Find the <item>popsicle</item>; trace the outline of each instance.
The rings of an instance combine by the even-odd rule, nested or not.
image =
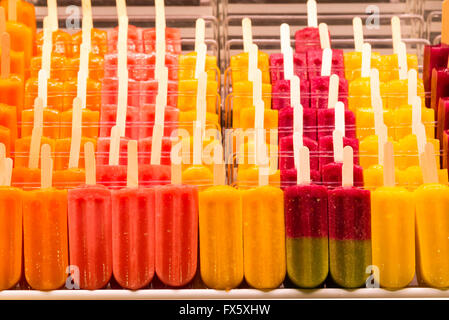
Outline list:
[[[270,65],[270,69],[271,83],[275,85],[278,81],[285,80],[284,71],[284,60],[283,54],[279,53],[271,53],[269,59]],[[293,55],[294,75],[297,75],[302,81],[306,81],[308,79],[307,66],[307,57],[306,53],[300,53],[294,52]]]
[[[31,29],[32,35],[32,43],[35,44],[36,34],[36,17],[35,8],[33,4],[23,0],[17,2],[13,3],[13,6],[16,5],[16,11],[17,21],[25,25]],[[0,5],[4,8],[6,15],[6,19],[13,20],[8,17],[9,13],[9,7],[8,3],[12,1],[9,0],[1,0]],[[35,53],[35,45],[33,45],[33,53]],[[14,9],[12,14],[14,17]]]
[[[67,191],[52,189],[52,168],[51,151],[49,145],[43,145],[42,150],[41,189],[25,192],[23,194],[23,230],[24,252],[24,263],[25,277],[27,282],[33,289],[40,290],[54,290],[63,286],[66,282],[67,277],[68,257],[67,214]]]
[[[449,197],[449,186],[438,184],[437,170],[433,157],[434,151],[432,144],[426,143],[425,152],[423,158],[423,166],[424,184],[419,187],[414,193],[416,208],[417,263],[418,267],[417,274],[419,280],[429,286],[439,288],[447,287],[449,284],[448,261],[449,249],[449,225],[446,218],[447,210],[444,208],[448,205]]]
[[[289,107],[285,107],[279,111],[278,116],[278,121],[279,139],[289,136],[293,134],[294,121],[293,120],[293,108]],[[316,109],[308,108],[303,108],[303,133],[304,137],[316,141],[317,139],[316,130],[317,122],[316,113]]]
[[[449,47],[440,44],[438,45],[427,45],[424,47],[423,68],[423,77],[424,89],[426,93],[431,91],[431,82],[433,69],[439,69],[446,68],[448,63],[449,53]],[[426,97],[426,106],[430,108],[430,97]]]
[[[322,49],[315,49],[313,50],[307,50],[307,65],[308,75],[310,79],[320,76],[321,72],[322,62]],[[344,63],[343,50],[337,49],[332,49],[331,73],[335,74],[341,78],[345,78],[345,68]]]
[[[11,187],[12,159],[6,157],[5,148],[4,144],[0,144],[0,174],[1,178],[0,197],[0,201],[3,205],[0,214],[1,227],[0,246],[0,255],[2,263],[0,263],[0,290],[10,289],[19,281],[22,274],[22,197],[23,191],[17,188]]]
[[[17,128],[17,119],[16,110],[14,106],[10,106],[0,103],[0,126],[4,129],[0,130],[4,133],[2,134],[9,143],[5,143],[6,152],[6,156],[10,157],[9,156],[11,151],[14,150],[14,146],[18,135]]]
[[[402,288],[408,285],[413,279],[415,272],[415,211],[414,198],[412,194],[404,188],[395,186],[395,175],[393,153],[393,143],[387,142],[384,146],[384,155],[383,186],[372,192],[371,199],[371,218],[372,240],[372,263],[379,268],[379,272],[374,272],[374,279],[382,287],[393,289]]]
[[[290,80],[278,80],[275,82],[273,82],[273,86],[272,88],[273,92],[272,97],[272,109],[280,110],[290,106]],[[310,107],[310,86],[309,81],[301,78],[300,85],[301,99],[301,103],[305,109]]]
[[[17,118],[20,120],[24,101],[23,84],[23,79],[19,75],[15,75],[10,73],[10,37],[8,33],[2,33],[1,36],[2,49],[0,79],[0,103],[6,104],[10,106],[14,106],[16,109]]]
[[[243,240],[242,199],[240,191],[229,186],[225,185],[226,177],[222,146],[218,144],[217,151],[214,155],[214,186],[211,187],[199,193],[199,218],[200,266],[201,278],[206,285],[211,288],[225,290],[231,289],[236,287],[243,281]]]
[[[147,138],[152,136],[152,134],[155,122],[155,112],[156,106],[154,104],[140,106],[139,115],[140,124],[139,135],[139,139]],[[183,113],[174,107],[167,106],[165,109],[165,113],[164,117],[165,121],[164,128],[164,137],[170,137],[180,124],[188,122],[182,116]],[[217,121],[218,123],[218,116]]]
[[[156,97],[158,90],[158,80],[146,80],[144,81],[140,81],[140,91],[139,95],[140,99],[139,105],[144,108],[148,105],[154,105]],[[176,107],[178,98],[177,96],[178,90],[178,82],[170,80],[169,79],[168,84],[167,105],[171,107]]]
[[[327,211],[327,189],[322,186],[311,184],[307,158],[307,147],[301,147],[299,156],[301,161],[300,168],[301,173],[296,180],[297,185],[293,185],[284,189],[285,222],[287,265],[287,271],[290,279],[298,286],[304,288],[313,288],[318,286],[324,281],[327,276],[329,268],[328,257],[328,234]]]
[[[197,80],[180,80],[178,83],[178,98],[177,105],[180,111],[185,111],[194,110],[196,106],[197,89],[196,89],[198,85]],[[217,113],[218,85],[218,81],[207,81],[207,99],[206,97],[207,105],[207,111],[213,113]]]
[[[296,52],[307,52],[312,49],[321,49],[320,36],[318,28],[317,9],[317,5],[315,0],[307,0],[308,27],[298,30],[295,34],[295,40]]]
[[[250,286],[259,289],[269,289],[276,288],[283,282],[286,272],[285,249],[284,199],[283,193],[281,189],[267,185],[242,191],[243,236],[244,270],[245,279]]]
[[[232,81],[233,86],[240,82],[244,82],[248,80],[248,65],[249,55],[248,51],[237,55],[232,56],[230,62]],[[263,83],[267,84],[271,84],[270,76],[269,59],[269,55],[261,51],[258,51],[257,60],[257,68],[262,71],[262,79]]]
[[[320,76],[318,77],[310,78],[310,107],[317,109],[324,109],[328,107],[329,88],[330,76]],[[350,92],[348,95],[348,84],[347,80],[343,78],[339,78],[339,87],[338,100],[344,103],[347,108]]]
[[[128,161],[127,188],[112,191],[112,227],[113,269],[114,277],[123,288],[135,290],[147,286],[151,281],[154,275],[155,253],[155,193],[153,189],[141,188],[138,183],[137,141],[131,139],[128,143]]]
[[[229,102],[232,103],[232,106],[227,106],[228,110],[232,107],[232,118],[233,128],[240,128],[240,111],[244,108],[253,105],[253,83],[250,81],[242,81],[237,83],[233,84],[233,91],[232,95],[228,96]],[[262,98],[267,109],[271,109],[271,100],[272,88],[271,84],[262,83]]]
[[[326,136],[320,138],[318,145],[319,159],[319,165],[320,171],[327,164],[333,162],[334,147],[335,149],[333,138],[333,136]],[[354,153],[354,164],[359,165],[359,142],[357,139],[353,139],[345,137],[343,137],[343,147],[348,146],[352,146]]]
[[[155,265],[155,270],[158,277],[165,285],[177,287],[185,285],[191,281],[195,275],[197,267],[198,227],[198,190],[196,186],[182,185],[182,176],[181,159],[177,158],[173,149],[171,156],[172,169],[171,178],[172,185],[160,186],[155,188]]]
[[[371,262],[371,203],[369,191],[353,187],[353,168],[352,151],[350,147],[346,147],[344,153],[344,166],[342,169],[342,186],[328,191],[329,240],[330,273],[333,280],[340,286],[347,288],[355,288],[363,286],[369,275],[366,271]]]

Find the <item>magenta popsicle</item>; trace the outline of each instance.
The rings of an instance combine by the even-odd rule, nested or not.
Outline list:
[[[330,136],[321,137],[319,141],[319,165],[320,171],[327,164],[334,161],[334,148],[333,139],[332,135]],[[354,154],[354,164],[359,164],[359,141],[356,139],[351,139],[343,136],[343,146],[349,146],[353,148]]]
[[[279,163],[280,163],[279,167],[281,171],[284,170],[291,169],[295,167],[294,162],[294,149],[293,136],[288,136],[280,139],[279,146]],[[319,169],[318,143],[317,142],[306,137],[303,137],[303,145],[309,149],[310,153],[310,166],[311,170],[315,170],[318,171]]]
[[[328,108],[329,85],[330,77],[326,76],[316,76],[318,77],[309,78],[310,86],[310,108],[321,109]],[[348,81],[343,77],[339,77],[339,90],[338,101],[343,102],[347,109],[348,103]]]
[[[317,130],[318,142],[321,137],[328,136],[332,136],[332,132],[334,131],[335,127],[335,111],[334,107],[329,109],[321,109],[317,110]],[[352,139],[355,139],[356,137],[355,116],[353,112],[349,110],[345,110],[345,137]]]
[[[307,53],[307,65],[308,75],[310,79],[321,76],[322,58],[323,50],[319,49],[320,50],[309,50]],[[343,50],[333,49],[332,51],[332,55],[331,74],[336,74],[341,78],[345,78],[344,69],[344,65]]]
[[[284,73],[284,57],[282,53],[274,53],[270,55],[269,61],[270,63],[270,68],[271,80],[272,84],[276,84],[278,81],[285,80]],[[303,81],[307,80],[308,76],[307,69],[307,57],[306,53],[298,53],[294,52],[293,55],[293,61],[294,75],[296,75]]]

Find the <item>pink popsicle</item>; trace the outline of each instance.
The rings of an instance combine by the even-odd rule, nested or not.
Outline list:
[[[330,77],[326,76],[318,76],[320,77],[309,78],[310,84],[310,108],[322,109],[328,107],[329,83]],[[338,101],[343,102],[347,109],[348,103],[348,81],[343,77],[339,77],[339,97]]]
[[[286,107],[291,107],[290,90],[290,80],[280,80],[273,82],[272,91],[272,109],[280,110]],[[301,78],[300,85],[300,89],[301,103],[304,108],[310,108],[310,85],[308,81]]]
[[[272,84],[274,84],[280,80],[285,80],[284,75],[284,68],[283,53],[272,53],[269,58],[271,79]],[[296,51],[293,55],[294,73],[296,75],[303,81],[307,80],[308,76],[307,71],[307,57],[306,53],[296,53]]]
[[[319,149],[319,167],[321,172],[325,165],[334,161],[334,154],[333,135],[321,137],[318,144],[319,146],[318,151]],[[343,146],[351,146],[353,150],[354,157],[353,157],[355,166],[359,164],[359,140],[350,138],[343,137]]]
[[[329,188],[341,187],[342,183],[342,163],[331,162],[323,166],[321,169],[322,180],[323,184]],[[354,165],[353,173],[354,181],[354,187],[363,187],[364,183],[363,176],[363,168],[357,165]]]
[[[332,133],[335,128],[335,108],[329,109],[317,109],[317,123],[318,121],[317,130],[318,140],[324,136],[332,136]],[[349,110],[345,110],[345,137],[355,139],[356,137],[355,116],[353,112]]]
[[[307,61],[308,77],[311,79],[316,77],[321,76],[322,58],[323,52],[320,48],[319,50],[309,50],[307,53]],[[332,49],[332,61],[331,74],[337,74],[341,79],[345,77],[344,71],[345,71],[344,67],[344,63],[343,50],[337,49]]]
[[[295,168],[294,162],[293,135],[287,136],[280,139],[279,146],[279,153],[280,171]],[[310,166],[311,170],[319,170],[319,164],[318,143],[315,141],[307,137],[303,137],[303,145],[309,149],[310,153]]]
[[[98,185],[93,186],[83,185],[68,191],[68,217],[69,239],[70,264],[79,267],[79,288],[91,290],[100,289],[107,285],[112,275],[112,240],[111,217],[111,193],[106,187]]]
[[[116,125],[117,115],[117,105],[103,105],[101,109],[100,120],[100,137],[108,137],[111,135],[111,131],[112,127]],[[139,137],[139,127],[140,123],[139,114],[139,109],[135,107],[128,106],[126,114],[126,123],[125,136],[128,138],[137,140]]]
[[[293,108],[289,107],[288,108],[284,108],[279,111],[278,124],[279,135],[279,139],[293,134],[294,119],[294,115]],[[303,125],[304,127],[303,132],[303,136],[311,139],[317,141],[317,117],[316,119],[317,110],[310,108],[303,108]]]

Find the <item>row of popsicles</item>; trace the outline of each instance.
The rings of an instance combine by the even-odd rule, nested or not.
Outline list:
[[[41,190],[28,191],[7,187],[12,165],[5,158],[1,159],[3,186],[0,190],[0,200],[6,202],[0,213],[1,224],[0,247],[5,257],[0,264],[0,289],[12,288],[22,277],[22,244],[23,240],[24,278],[31,288],[42,290],[58,289],[69,283],[80,289],[100,289],[108,285],[112,275],[122,288],[135,289],[147,287],[155,275],[166,285],[173,287],[185,286],[195,277],[198,263],[202,280],[207,287],[218,289],[231,289],[239,286],[243,279],[252,287],[260,289],[279,288],[287,274],[295,285],[304,288],[319,287],[329,275],[338,286],[352,288],[363,286],[370,281],[372,270],[374,278],[382,287],[399,288],[407,286],[413,279],[416,265],[418,279],[422,284],[434,287],[447,287],[449,283],[448,221],[443,217],[449,203],[449,187],[438,184],[432,144],[427,144],[423,159],[426,183],[412,193],[395,185],[392,143],[385,145],[386,159],[383,186],[372,192],[353,186],[353,161],[351,147],[344,148],[344,162],[340,172],[343,186],[331,190],[311,183],[307,172],[308,150],[302,147],[300,155],[303,168],[299,184],[282,190],[271,185],[242,190],[219,184],[199,191],[198,187],[176,184],[149,188],[139,187],[136,141],[130,141],[128,147],[128,162],[125,188],[111,190],[96,183],[93,143],[86,143],[86,184],[67,191],[52,188],[51,178],[52,164],[50,146],[42,146]],[[177,175],[180,168],[173,165],[170,173]],[[109,166],[107,170],[112,175],[115,168]],[[417,240],[415,259],[415,236]]]

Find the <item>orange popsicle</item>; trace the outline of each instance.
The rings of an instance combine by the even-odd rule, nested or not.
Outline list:
[[[42,154],[41,189],[25,192],[23,195],[23,227],[25,279],[33,289],[42,290],[54,290],[63,286],[67,279],[68,255],[67,214],[67,191],[52,189],[52,168],[51,151],[49,145],[42,145]]]

